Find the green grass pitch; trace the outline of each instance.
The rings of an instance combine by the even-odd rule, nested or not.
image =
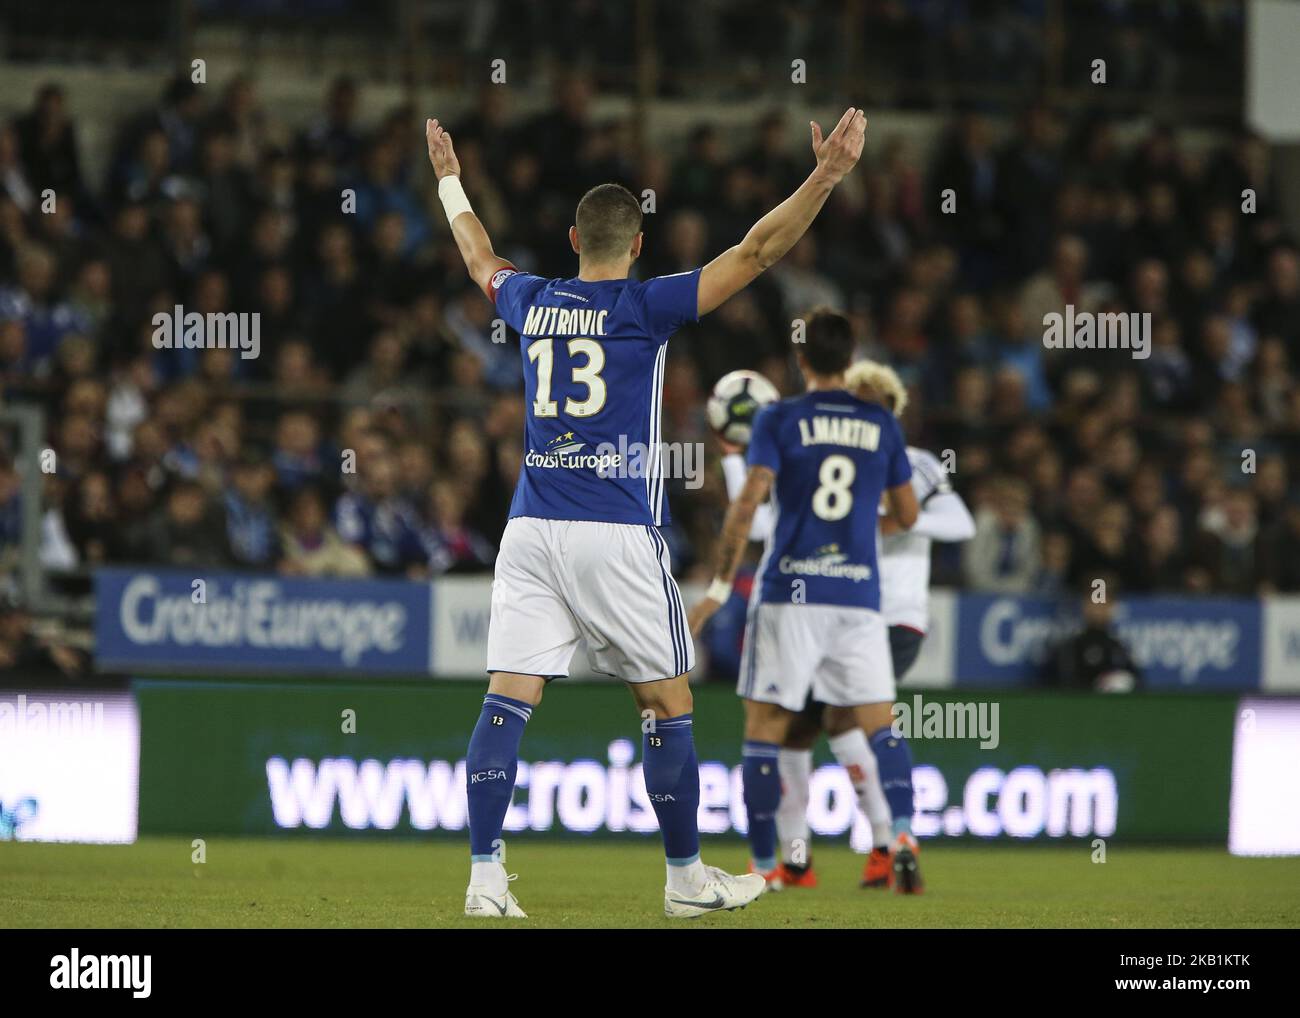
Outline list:
[[[815,858],[820,887],[765,896],[745,910],[684,922],[662,917],[662,860],[657,843],[519,840],[511,845],[508,868],[521,874],[513,888],[530,918],[505,924],[523,927],[695,928],[1082,927],[1300,927],[1300,859],[1235,859],[1221,849],[1109,847],[1106,863],[1094,863],[1089,843],[1055,847],[923,845],[922,862],[928,892],[913,899],[857,887],[861,859],[842,845],[818,845]],[[461,842],[210,839],[205,864],[193,864],[188,839],[147,838],[127,847],[0,842],[0,927],[473,927],[503,924],[464,919],[462,911],[468,864]],[[735,840],[706,843],[706,861],[738,871],[745,867],[745,847]]]

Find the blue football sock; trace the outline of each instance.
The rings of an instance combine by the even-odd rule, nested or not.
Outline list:
[[[643,775],[647,792],[659,823],[669,865],[687,866],[699,858],[698,811],[700,792],[698,766],[694,749],[692,714],[684,714],[673,718],[656,720],[654,730],[643,734]]]
[[[887,801],[891,810],[893,834],[911,833],[911,820],[914,810],[912,776],[912,762],[909,745],[905,738],[895,735],[889,725],[871,734],[868,740],[877,760],[880,780]]]
[[[748,818],[748,835],[755,869],[760,872],[770,871],[776,867],[776,814],[781,798],[781,780],[778,762],[779,746],[775,743],[747,740],[743,743],[743,796]]]
[[[472,734],[466,758],[466,775],[471,852],[472,861],[483,862],[496,858],[494,852],[500,840],[505,817],[511,803],[517,768],[519,746],[525,725],[533,709],[529,703],[489,692],[485,697],[480,716]]]

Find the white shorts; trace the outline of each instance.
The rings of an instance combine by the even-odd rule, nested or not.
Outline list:
[[[895,700],[895,683],[887,629],[882,614],[871,609],[817,604],[751,603],[746,627],[737,693],[746,699],[775,704],[795,712],[803,711],[810,693],[814,699],[833,706],[854,706]]]
[[[672,575],[667,544],[654,526],[515,517],[507,523],[495,567],[488,638],[487,670],[553,677],[567,676],[573,654],[584,639],[592,670],[630,682],[656,681],[688,672],[694,667],[694,652],[679,589]]]

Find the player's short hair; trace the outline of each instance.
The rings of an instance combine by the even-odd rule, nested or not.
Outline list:
[[[851,364],[846,373],[846,386],[851,391],[867,388],[884,398],[886,407],[896,416],[902,417],[908,402],[907,391],[897,373],[888,365],[869,360],[863,360]]]
[[[642,213],[638,201],[625,187],[611,182],[591,188],[579,201],[576,212],[576,225],[582,254],[597,261],[621,257],[629,252],[634,238],[641,229]]]
[[[800,352],[808,368],[818,375],[836,375],[845,371],[851,363],[854,347],[854,340],[851,323],[845,315],[824,307],[813,309],[806,319],[805,337]]]

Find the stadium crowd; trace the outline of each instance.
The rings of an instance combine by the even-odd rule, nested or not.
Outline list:
[[[122,118],[104,180],[84,175],[75,114],[57,83],[41,88],[28,111],[0,128],[0,400],[42,405],[58,469],[46,475],[40,556],[51,573],[79,577],[99,562],[139,562],[277,570],[292,575],[426,575],[490,569],[523,451],[518,345],[494,335],[493,309],[465,277],[438,204],[424,149],[422,112],[397,107],[375,120],[363,115],[364,88],[344,77],[330,83],[315,121],[293,131],[262,105],[255,79],[240,77],[221,88],[172,81],[152,108]],[[1130,591],[1252,592],[1300,589],[1300,252],[1279,224],[1267,145],[1243,132],[1207,155],[1191,154],[1177,131],[1157,124],[1131,145],[1108,119],[1069,120],[1045,105],[1028,105],[1007,132],[978,111],[954,117],[934,151],[920,152],[898,137],[869,138],[868,155],[806,237],[769,276],[672,341],[665,385],[665,440],[713,444],[701,412],[712,381],[734,367],[758,367],[788,393],[797,391],[790,322],[817,304],[850,314],[864,355],[892,362],[911,389],[908,439],[939,454],[978,518],[978,535],[966,547],[936,550],[936,581],[983,590],[1056,594],[1106,574]],[[515,115],[506,88],[485,87],[473,110],[451,122],[466,190],[503,256],[550,276],[573,271],[566,235],[576,200],[589,185],[612,179],[654,194],[642,274],[675,272],[707,262],[797,184],[809,167],[805,127],[774,111],[749,130],[704,121],[674,146],[639,152],[631,122],[594,117],[592,81],[577,73],[558,82],[553,106],[535,118]],[[1152,315],[1149,358],[1124,350],[1047,350],[1042,316],[1065,307]],[[260,352],[156,349],[152,316],[179,305],[189,312],[260,312]],[[726,495],[713,463],[699,489],[672,481],[674,559],[681,576],[706,574]],[[13,445],[0,449],[0,565],[15,558],[22,519]]]

